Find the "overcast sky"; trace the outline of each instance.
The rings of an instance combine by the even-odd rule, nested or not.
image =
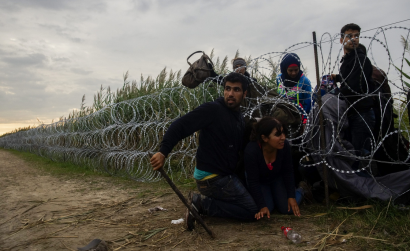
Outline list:
[[[86,95],[87,105],[91,105],[94,95],[102,85],[114,90],[123,85],[122,76],[128,69],[132,79],[139,79],[141,73],[145,76],[155,76],[165,67],[175,70],[187,70],[186,57],[195,50],[210,52],[214,47],[216,56],[232,58],[238,48],[242,56],[256,57],[269,52],[279,52],[296,43],[312,41],[312,31],[316,31],[319,39],[324,32],[336,35],[344,24],[352,22],[359,24],[365,30],[410,18],[410,0],[374,1],[357,1],[285,0],[267,1],[159,0],[155,1],[139,0],[110,1],[98,0],[0,0],[0,135],[17,127],[37,124],[37,118],[47,123],[60,116],[68,116],[69,112],[80,107],[82,95]],[[385,32],[394,63],[401,58],[400,35],[407,36],[406,30]],[[297,50],[303,64],[309,68],[309,78],[314,79],[314,66],[313,47]],[[375,45],[374,56],[379,65],[388,67],[387,51]],[[341,45],[335,43],[333,65]],[[410,28],[410,20],[396,25]],[[376,30],[366,32],[366,36],[373,36]],[[368,46],[370,40],[362,42]]]

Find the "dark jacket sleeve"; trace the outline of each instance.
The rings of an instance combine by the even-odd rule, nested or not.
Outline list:
[[[283,163],[282,170],[282,175],[285,186],[285,187],[287,191],[288,198],[295,198],[295,190],[294,173],[292,161],[291,150],[290,146],[288,142],[285,143],[284,152],[284,158],[282,162]]]
[[[199,130],[210,125],[215,117],[215,113],[219,107],[217,103],[212,102],[203,104],[192,111],[183,116],[172,123],[165,134],[161,143],[161,147],[159,151],[166,156],[170,153],[175,145],[181,140]]]
[[[372,91],[371,84],[372,86],[371,78],[373,69],[370,60],[366,56],[362,54],[358,54],[357,58],[355,59],[353,68],[348,74],[348,76],[342,76],[346,82],[342,85],[341,89],[341,93],[345,95],[352,95],[351,89],[352,90],[358,93],[363,94]],[[347,82],[346,80],[347,77]]]
[[[261,161],[257,159],[258,155],[255,151],[251,146],[249,143],[245,150],[244,155],[244,162],[246,173],[248,185],[248,190],[251,195],[255,201],[256,204],[259,210],[260,209],[267,206],[263,196],[259,178],[259,167],[258,165]]]

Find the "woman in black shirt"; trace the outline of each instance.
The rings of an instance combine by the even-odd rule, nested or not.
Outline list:
[[[295,189],[293,169],[292,165],[291,150],[289,143],[286,139],[282,124],[276,119],[272,117],[265,117],[255,124],[251,142],[246,147],[244,155],[244,160],[249,191],[258,206],[259,212],[255,214],[255,219],[259,219],[265,215],[270,219],[270,212],[276,207],[281,214],[289,214],[293,213],[296,216],[300,216],[300,211],[298,205],[302,201],[304,192],[302,188]]]

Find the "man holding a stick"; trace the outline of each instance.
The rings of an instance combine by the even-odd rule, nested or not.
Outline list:
[[[224,97],[219,98],[214,101],[203,104],[172,123],[165,134],[162,141],[160,151],[153,155],[150,162],[154,170],[160,170],[165,163],[165,159],[179,141],[200,130],[199,145],[196,155],[197,164],[194,174],[200,194],[194,193],[189,194],[189,204],[201,215],[233,218],[251,221],[258,210],[253,199],[236,175],[235,171],[239,157],[239,152],[242,148],[244,128],[244,120],[240,108],[241,101],[246,97],[248,85],[248,79],[241,74],[233,72],[226,76],[223,81],[224,91]],[[186,216],[186,226],[188,230],[193,230],[195,218],[187,209]]]

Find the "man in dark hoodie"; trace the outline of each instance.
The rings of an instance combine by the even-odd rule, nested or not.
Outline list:
[[[348,119],[351,142],[358,156],[368,155],[371,151],[372,130],[374,129],[375,121],[375,114],[373,108],[373,103],[372,92],[374,92],[374,86],[372,80],[372,74],[373,70],[371,62],[366,56],[365,52],[358,48],[360,32],[361,28],[356,24],[351,23],[344,26],[341,30],[341,34],[340,43],[343,44],[344,54],[341,62],[340,73],[337,75],[332,74],[332,79],[341,83],[340,92],[349,106],[348,115]]]
[[[191,204],[200,214],[204,215],[242,219],[253,219],[255,214],[258,210],[253,199],[235,174],[240,150],[242,149],[244,128],[244,120],[239,106],[247,94],[248,80],[243,75],[234,72],[229,74],[223,79],[224,97],[219,98],[214,101],[203,104],[172,123],[165,134],[159,151],[150,159],[154,170],[158,170],[164,165],[166,156],[171,152],[173,148],[179,141],[199,130],[199,145],[196,155],[197,164],[194,174],[200,194],[190,193],[189,198]],[[186,216],[186,228],[191,231],[194,227],[194,218],[187,209]]]

